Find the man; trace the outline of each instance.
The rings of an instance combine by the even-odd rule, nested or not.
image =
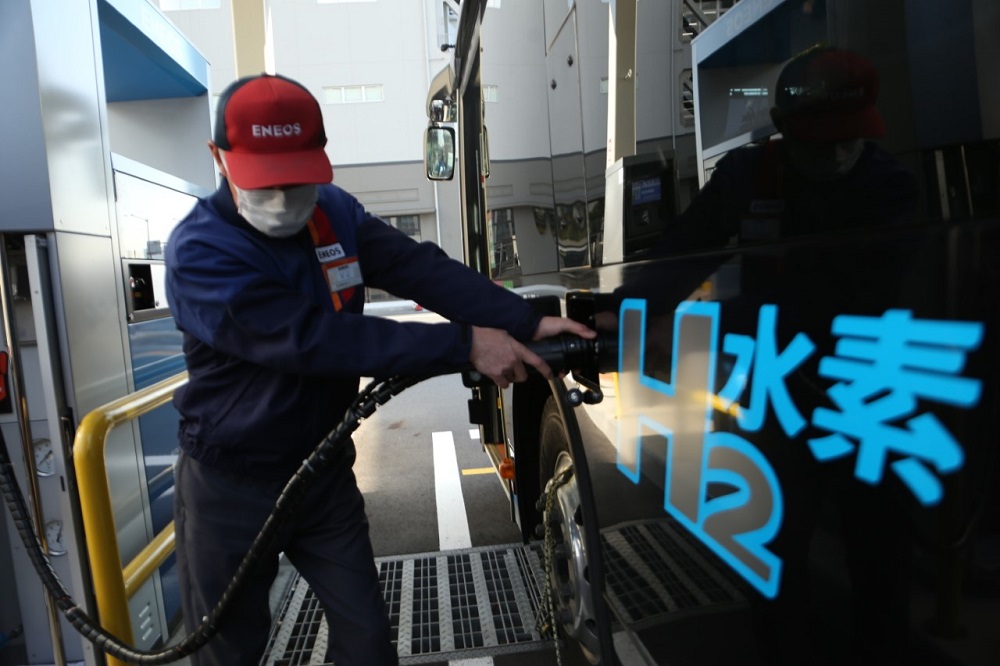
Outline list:
[[[448,257],[432,243],[417,243],[368,212],[350,194],[333,185],[320,106],[300,84],[280,76],[259,75],[234,82],[220,97],[211,152],[224,179],[215,194],[200,201],[171,234],[166,254],[168,295],[177,326],[182,330],[189,381],[173,398],[180,415],[180,455],[176,469],[175,526],[183,611],[189,631],[214,607],[286,482],[308,454],[342,418],[356,394],[361,376],[380,377],[451,370],[470,364],[503,387],[526,378],[526,364],[550,377],[550,368],[519,341],[569,333],[591,338],[588,328],[564,318],[536,316],[525,301]],[[345,442],[328,470],[312,484],[298,514],[279,529],[279,546],[322,601],[330,629],[328,658],[339,664],[395,664],[397,660],[374,564],[363,503],[351,467],[356,456],[352,442]],[[260,564],[238,596],[215,639],[192,658],[196,664],[258,664],[271,626],[267,593],[277,570],[276,557]],[[379,288],[416,301],[452,320],[441,324],[405,323],[362,315],[365,286]]]

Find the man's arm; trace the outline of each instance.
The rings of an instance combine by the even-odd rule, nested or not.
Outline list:
[[[310,376],[383,376],[453,370],[471,362],[485,374],[501,382],[505,376],[522,377],[526,362],[548,377],[550,371],[544,363],[504,331],[482,332],[465,324],[404,322],[337,311],[321,306],[313,297],[285,286],[260,268],[274,258],[233,252],[229,243],[179,238],[172,246],[167,278],[175,320],[179,327],[218,351],[271,369]],[[511,321],[526,320],[535,327],[528,334],[588,333],[584,326],[559,318],[545,318],[543,326],[521,298],[489,283],[491,287],[530,311]]]
[[[527,375],[525,365],[533,366],[544,377],[552,377],[551,368],[521,343],[526,340],[536,340],[566,333],[588,338],[597,335],[583,324],[561,317],[539,317],[522,297],[495,284],[484,276],[447,256],[437,245],[417,242],[376,218],[367,216],[358,229],[359,257],[368,285],[384,289],[397,296],[411,299],[446,318],[470,324],[472,343],[469,359],[476,369],[504,388],[512,381],[523,381]]]
[[[366,285],[386,290],[398,297],[414,300],[424,307],[451,320],[482,327],[501,328],[522,341],[532,339],[540,319],[522,297],[495,284],[491,280],[448,256],[437,245],[427,242],[419,243],[378,219],[371,217],[358,226],[357,238],[360,262]]]
[[[524,381],[527,377],[526,364],[535,368],[543,376],[550,379],[553,375],[551,369],[545,361],[501,329],[472,327],[472,348],[470,352],[470,361],[479,372],[489,377],[502,388],[506,388],[510,382]],[[589,339],[596,337],[596,333],[585,325],[563,317],[546,316],[541,319],[532,339],[537,340],[562,334],[570,334]]]
[[[465,326],[455,324],[403,323],[385,318],[334,311],[307,294],[290,288],[260,269],[265,258],[257,256],[239,256],[223,247],[226,243],[211,243],[189,239],[174,243],[175,260],[168,264],[168,285],[176,325],[219,352],[275,370],[308,376],[364,376],[381,377],[397,374],[414,374],[452,369],[467,363],[471,344]]]

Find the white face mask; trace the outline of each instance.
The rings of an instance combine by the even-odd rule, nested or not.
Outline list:
[[[306,225],[313,212],[318,196],[318,185],[310,184],[280,189],[267,189],[243,190],[236,188],[238,200],[238,211],[251,225],[268,236],[282,238],[294,235]]]

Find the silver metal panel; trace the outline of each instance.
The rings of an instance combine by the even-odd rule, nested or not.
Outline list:
[[[217,185],[214,180],[210,185],[205,186],[183,178],[179,175],[163,171],[152,166],[113,152],[111,155],[112,169],[133,176],[194,197],[203,197],[212,193]],[[180,171],[176,174],[183,174],[186,172]]]
[[[120,272],[110,238],[57,233],[53,236],[54,262],[57,278],[59,315],[67,347],[68,382],[72,388],[70,400],[76,414],[79,419],[97,407],[121,396],[128,392],[126,361],[127,347],[123,332],[124,297],[118,277]]]
[[[53,563],[73,596],[85,609],[90,590],[89,572],[86,568],[85,540],[81,526],[76,521],[77,496],[72,474],[71,451],[72,444],[67,433],[69,413],[66,402],[65,388],[52,284],[52,268],[45,237],[28,235],[24,240],[25,260],[31,296],[31,310],[35,333],[33,346],[22,346],[22,357],[26,370],[30,368],[31,374],[25,373],[25,382],[32,390],[41,392],[38,399],[41,404],[29,412],[35,418],[45,418],[44,436],[38,429],[32,428],[33,441],[38,442],[44,437],[50,441],[53,475],[39,480],[42,510],[46,525],[55,524],[62,544],[58,550],[66,554],[56,557],[50,543],[50,552],[57,561]],[[90,661],[94,659],[93,646],[81,640],[63,619],[64,646],[67,654],[87,654]]]
[[[73,427],[89,410],[125,394],[132,388],[120,254],[117,246],[108,116],[105,89],[105,69],[99,8],[108,8],[109,0],[5,0],[0,3],[0,25],[5,26],[0,52],[8,63],[1,82],[16,92],[0,109],[0,142],[7,158],[0,162],[0,195],[5,203],[0,232],[25,232],[26,252],[15,251],[17,266],[11,271],[13,332],[20,347],[31,440],[51,439],[53,454],[52,474],[39,479],[37,495],[44,521],[61,521],[62,529],[52,531],[65,542],[66,554],[54,557],[53,564],[79,603],[87,603],[90,574],[83,570],[83,536],[74,521],[78,509],[68,452]],[[135,103],[128,134],[123,130],[119,142],[144,143],[140,119],[146,122],[145,144],[132,146],[142,154],[165,155],[162,165],[206,189],[215,185],[209,155],[194,156],[195,142],[202,153],[209,126],[207,95],[171,102],[170,109],[184,108],[185,113],[155,115],[150,103]],[[108,446],[113,503],[123,559],[127,562],[151,537],[149,509],[135,426],[125,426],[116,430]],[[12,562],[18,594],[2,594],[3,618],[17,610],[25,627],[28,663],[51,663],[54,657],[41,590],[21,546],[11,538],[2,543]],[[114,9],[128,15],[130,9],[153,14],[158,21],[141,21],[130,26],[184,68],[200,57],[190,47],[180,49],[186,61],[165,45],[159,30],[170,23],[145,0],[113,0]],[[155,578],[147,584],[132,606],[151,606],[150,628],[142,645],[150,645],[165,629]],[[93,649],[65,625],[66,659],[98,663]],[[0,415],[11,451],[18,451],[20,436],[13,413]],[[22,455],[15,454],[15,463],[23,467]],[[16,245],[21,236],[7,236]]]
[[[17,326],[18,330],[29,334],[18,340],[33,441],[48,440],[51,444],[51,473],[37,480],[43,524],[54,526],[47,534],[53,567],[78,603],[85,604],[89,597],[89,572],[85,571],[86,547],[81,528],[75,521],[77,497],[70,470],[70,443],[61,436],[64,425],[60,418],[67,413],[67,393],[71,402],[76,402],[71,381],[64,381],[64,367],[60,361],[89,332],[99,337],[89,340],[80,354],[86,360],[109,348],[101,340],[111,340],[119,328],[109,238],[69,235],[64,239],[62,257],[69,258],[59,272],[49,262],[53,238],[26,236],[23,258],[31,299],[25,309],[25,298],[17,299],[17,319],[31,318],[34,327]],[[127,426],[115,430],[108,443],[109,478],[123,561],[126,562],[148,542],[148,508],[132,428]],[[54,659],[47,623],[44,596],[21,544],[12,544],[29,663],[50,663]],[[163,633],[162,605],[155,593],[155,580],[149,581],[130,603],[135,612],[134,625],[144,629],[136,632],[137,644],[148,649]],[[97,663],[93,647],[81,639],[65,620],[61,620],[66,659]],[[87,292],[99,301],[110,299],[114,316],[105,316],[103,329],[93,321],[67,326],[77,305],[100,313],[106,309],[96,305]],[[108,258],[82,274],[72,257],[101,257],[103,246]],[[124,365],[114,352],[102,361],[104,367],[115,367],[117,359],[119,386],[124,394]],[[54,298],[51,278],[63,275],[77,278],[68,280],[70,289],[60,282],[59,298]],[[5,433],[9,442],[19,442],[21,434],[8,422]],[[84,384],[108,384],[98,371]],[[70,361],[65,378],[80,378]],[[18,265],[22,260],[16,256],[12,263]],[[62,350],[60,338],[68,342]]]
[[[158,575],[153,576],[142,585],[138,591],[128,600],[133,636],[133,645],[142,650],[151,650],[160,639],[166,636],[166,623],[162,615],[162,602],[157,591]]]
[[[75,234],[55,234],[55,257],[58,262],[61,312],[71,396],[78,420],[95,408],[134,389],[127,357],[128,345],[125,335],[124,291],[117,252],[113,251],[113,239]],[[137,426],[134,422],[114,429],[108,438],[105,455],[119,550],[124,566],[146,545],[153,535],[146,483]],[[138,646],[148,647],[165,632],[165,620],[162,616],[162,602],[155,596],[155,577],[130,601],[134,636]],[[140,631],[149,614],[153,631]]]
[[[211,191],[216,187],[216,169],[206,144],[211,137],[211,117],[208,97],[194,97],[108,103],[107,110],[111,151],[164,172],[181,175],[202,188]]]
[[[52,229],[106,235],[110,234],[110,163],[105,135],[103,76],[99,65],[100,51],[95,2],[56,3],[45,0],[31,0],[31,15],[36,47],[33,52],[20,55],[37,68],[37,79],[44,143],[33,149],[43,151],[48,168],[52,214],[51,220],[34,219],[20,227],[36,231]]]
[[[77,421],[94,409],[129,392],[131,388],[130,371],[126,361],[128,350],[125,334],[124,296],[119,262],[111,238],[73,234],[55,234],[50,239],[56,274],[59,327],[65,350],[67,393]],[[152,535],[135,425],[117,427],[109,436],[106,451],[107,469],[120,554],[124,565],[148,542]]]
[[[32,236],[25,237],[26,272],[32,297],[29,309],[18,314],[20,319],[29,314],[34,324],[31,335],[20,341],[26,397],[33,418],[32,437],[52,440],[54,461],[52,476],[38,480],[44,522],[59,521],[66,554],[52,559],[54,567],[80,604],[88,599],[89,573],[83,568],[86,557],[82,530],[75,522],[77,497],[71,473],[69,442],[47,433],[59,433],[63,427],[59,417],[73,407],[76,420],[99,405],[128,392],[120,307],[123,297],[117,278],[110,237],[54,234],[47,238]],[[105,452],[122,563],[126,563],[149,541],[150,529],[146,494],[133,426],[125,425],[112,432]],[[26,588],[18,590],[26,626],[34,627],[26,637],[33,664],[51,661],[51,642],[41,629],[46,625],[41,593],[32,575],[27,575]],[[140,647],[150,647],[164,632],[162,605],[155,592],[156,581],[151,579],[131,602]],[[67,624],[64,628],[67,657],[96,664],[93,646],[80,640]],[[22,552],[18,570],[31,571]]]
[[[35,44],[30,0],[8,0],[0,4],[0,25],[17,27],[6,27],[0,43],[0,57],[5,64],[1,80],[6,90],[11,91],[0,106],[0,143],[4,148],[4,159],[0,160],[0,197],[4,202],[4,210],[0,217],[0,226],[3,230],[30,228],[43,224],[51,224],[51,209],[38,80],[34,54]]]

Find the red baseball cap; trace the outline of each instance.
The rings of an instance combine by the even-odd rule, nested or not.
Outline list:
[[[783,132],[795,139],[808,142],[827,142],[858,138],[877,138],[885,135],[885,126],[875,105],[879,88],[879,78],[877,70],[871,62],[854,52],[828,47],[810,49],[791,60],[782,70],[778,78],[775,94],[775,104],[784,122]]]
[[[229,85],[220,97],[217,108],[213,142],[225,152],[225,164],[230,180],[240,189],[259,189],[290,185],[328,183],[332,181],[332,167],[324,149],[327,142],[320,106],[312,94],[299,83],[282,76],[263,74],[243,78]]]

